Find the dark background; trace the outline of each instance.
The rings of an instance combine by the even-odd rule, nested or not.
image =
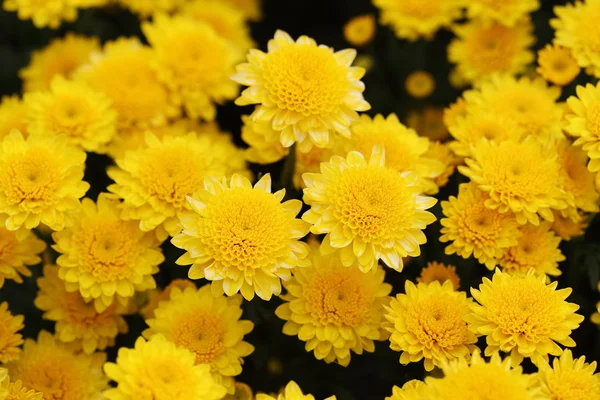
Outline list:
[[[334,394],[341,400],[368,399],[381,399],[390,394],[393,385],[400,385],[411,379],[422,379],[424,375],[422,363],[401,366],[398,361],[400,354],[389,350],[389,342],[377,342],[375,353],[352,357],[351,365],[346,368],[316,360],[312,353],[304,352],[304,343],[295,337],[284,336],[281,332],[283,324],[273,313],[280,302],[279,298],[268,302],[257,299],[244,303],[244,317],[255,322],[255,330],[245,338],[257,348],[247,359],[239,380],[247,383],[256,391],[276,391],[291,379],[318,399]],[[449,32],[440,31],[432,42],[420,41],[413,43],[397,39],[388,28],[379,26],[375,41],[359,52],[374,57],[374,66],[363,79],[367,87],[365,96],[372,106],[371,114],[396,112],[402,119],[410,110],[421,109],[428,105],[447,106],[461,94],[448,84],[447,77],[450,70],[446,55],[446,47],[452,36]],[[79,19],[56,30],[37,29],[28,21],[19,21],[15,14],[0,11],[0,95],[20,93],[21,84],[16,72],[28,63],[31,52],[44,46],[52,39],[71,31],[100,37],[103,41],[134,35],[141,36],[139,22],[136,16],[116,7],[81,11]],[[253,37],[263,50],[277,28],[285,30],[294,37],[305,34],[324,44],[340,49],[350,46],[343,40],[342,27],[353,16],[375,11],[369,0],[306,0],[300,1],[264,0],[262,21],[251,25]],[[574,350],[575,356],[586,355],[587,359],[600,361],[600,341],[597,327],[588,320],[600,296],[594,289],[600,277],[600,220],[595,218],[584,237],[561,243],[561,248],[568,259],[560,265],[563,275],[558,279],[560,287],[572,287],[574,291],[569,300],[578,303],[586,320],[572,336],[578,345]],[[387,268],[386,280],[394,285],[394,294],[403,291],[405,279],[413,280],[428,261],[442,261],[456,265],[461,279],[461,289],[477,286],[484,275],[490,275],[487,269],[474,261],[444,255],[443,245],[438,242],[440,223],[435,223],[426,230],[429,243],[422,247],[423,255],[412,261],[401,274]],[[40,329],[52,330],[53,323],[41,320],[41,312],[34,307],[33,302],[37,288],[32,277],[20,286],[9,280],[0,291],[0,301],[8,300],[13,313],[25,314],[25,337],[35,337]],[[406,76],[416,69],[424,69],[435,75],[437,86],[435,92],[427,100],[415,101],[403,89]],[[85,179],[93,185],[88,197],[95,198],[110,182],[104,172],[111,159],[90,153]],[[566,2],[544,0],[542,9],[534,14],[538,49],[551,41],[553,32],[547,24],[552,15],[552,6]],[[224,129],[231,132],[239,145],[243,145],[240,139],[240,115],[251,112],[250,108],[241,108],[230,104],[219,108],[218,120]],[[181,252],[167,243],[163,246],[167,259],[156,279],[161,288],[172,279],[186,276],[188,267],[175,266],[174,261]],[[130,333],[118,337],[117,346],[131,347],[145,326],[140,316],[128,317]],[[446,188],[436,197],[442,201],[456,192],[458,182],[465,179],[455,174]],[[251,166],[256,173],[271,172],[276,183],[284,166],[282,162],[267,167]],[[563,99],[574,92],[574,84],[564,89]],[[299,192],[289,191],[289,197],[301,198]],[[437,216],[441,216],[439,204],[433,209]],[[114,358],[116,350],[110,349],[108,358]],[[525,361],[525,370],[533,371],[532,366]],[[39,275],[41,268],[34,267],[34,277]],[[576,82],[581,84],[590,78],[582,77]]]

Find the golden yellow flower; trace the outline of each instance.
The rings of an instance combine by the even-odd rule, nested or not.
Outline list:
[[[6,229],[17,230],[21,228],[32,229],[42,223],[54,230],[64,229],[65,222],[71,219],[70,213],[79,205],[79,200],[87,191],[90,185],[83,180],[86,153],[69,145],[65,137],[31,136],[25,140],[19,131],[12,131],[2,142],[0,150],[0,212],[6,215]]]
[[[280,133],[272,128],[272,124],[267,121],[254,121],[249,115],[242,116],[243,125],[241,131],[241,138],[250,146],[246,151],[246,158],[251,162],[261,164],[270,164],[279,161],[288,155],[290,149],[283,146],[280,141]]]
[[[557,45],[548,45],[538,52],[538,66],[536,70],[544,79],[556,85],[563,86],[572,82],[579,74],[581,70],[576,61],[573,57],[570,49],[564,48]]]
[[[302,391],[298,385],[294,381],[290,381],[283,390],[282,389],[279,395],[274,397],[269,395],[263,394],[257,394],[256,400],[315,400],[314,396],[310,395],[304,395]],[[331,396],[324,400],[336,400],[335,396]]]
[[[575,218],[565,215],[563,211],[554,211],[554,221],[552,225],[552,230],[565,241],[568,241],[575,237],[582,236],[590,221],[590,217],[583,213],[579,212]]]
[[[118,334],[127,332],[127,324],[122,316],[124,309],[114,304],[101,313],[97,312],[93,304],[85,302],[79,292],[67,292],[64,281],[59,278],[59,267],[51,265],[45,265],[43,269],[44,275],[36,280],[39,290],[34,302],[35,306],[44,312],[43,318],[56,322],[55,329],[57,339],[64,343],[73,343],[75,348],[87,354],[91,354],[98,350],[102,350],[114,345],[114,339]]]
[[[456,26],[453,30],[457,37],[448,45],[448,57],[450,62],[456,64],[457,72],[462,79],[470,83],[476,83],[491,76],[496,73],[505,73],[513,75],[522,73],[525,69],[534,59],[534,54],[529,48],[535,41],[532,21],[527,18],[510,27],[504,25],[500,22],[487,23],[478,19],[472,20],[463,25]]]
[[[587,152],[590,159],[588,166],[591,172],[596,172],[600,171],[600,82],[595,85],[589,84],[585,86],[577,86],[576,90],[577,96],[572,96],[567,99],[567,103],[569,110],[565,116],[567,123],[566,130],[572,135],[578,137],[573,145],[580,146]]]
[[[357,354],[375,351],[374,340],[386,340],[389,334],[381,328],[384,311],[383,305],[389,302],[388,296],[392,289],[391,285],[384,283],[385,272],[378,266],[365,274],[355,265],[348,267],[341,265],[337,255],[320,255],[317,247],[313,246],[310,257],[311,267],[294,270],[292,279],[284,283],[287,293],[281,297],[285,302],[275,310],[276,315],[286,321],[282,331],[285,335],[296,336],[305,343],[306,352],[314,352],[315,357],[328,363],[335,362],[343,366],[349,365],[352,351]]]
[[[293,179],[294,188],[303,189],[306,187],[302,178],[305,173],[316,173],[320,172],[320,163],[329,161],[334,152],[334,149],[313,147],[310,151],[304,153],[298,149],[296,149],[295,156],[295,165]],[[342,140],[338,140],[333,146],[338,148],[335,151],[339,151],[341,146],[339,145]]]
[[[175,10],[187,0],[117,0],[118,3],[145,18],[149,17],[157,13],[171,12]]]
[[[445,27],[449,27],[454,21],[462,16],[462,1],[458,0],[429,0],[426,2],[419,0],[405,0],[401,1],[391,0],[373,0],[374,5],[380,9],[380,23],[384,25],[389,25],[395,32],[397,37],[414,41],[420,38],[431,40],[436,32],[440,29]]]
[[[253,400],[254,396],[251,388],[246,384],[239,382],[235,382],[235,390],[233,394],[228,394],[221,400]]]
[[[372,41],[375,35],[376,25],[375,16],[372,14],[367,14],[354,17],[344,25],[343,30],[344,37],[348,43],[354,46],[359,47],[366,45]]]
[[[43,400],[43,393],[31,390],[23,386],[22,382],[18,380],[14,382],[10,382],[10,379],[6,379],[0,386],[0,398],[2,395],[2,391],[5,390],[7,395],[8,396],[3,399],[8,400]]]
[[[553,400],[588,400],[600,398],[600,373],[595,373],[597,365],[595,361],[587,364],[585,356],[574,359],[571,350],[565,350],[561,356],[554,359],[551,367],[549,364],[542,364],[537,375],[538,384],[544,397]]]
[[[480,304],[473,305],[473,312],[467,319],[475,332],[486,336],[487,347],[484,353],[488,356],[502,352],[509,353],[513,365],[519,365],[525,356],[537,365],[544,361],[548,361],[548,355],[560,355],[564,351],[558,344],[568,347],[574,347],[575,343],[570,336],[571,332],[579,327],[584,318],[576,313],[580,306],[565,301],[572,291],[571,287],[557,290],[557,281],[546,285],[546,277],[536,275],[533,269],[526,274],[510,274],[496,270],[492,279],[484,278],[478,289],[471,288],[472,297]]]
[[[150,63],[153,57],[153,52],[149,47],[142,45],[138,39],[130,38],[120,38],[115,41],[106,43],[101,53],[94,54],[90,63],[83,66],[76,72],[75,78],[85,82],[94,89],[107,95],[112,101],[113,108],[118,112],[119,129],[134,126],[145,127],[164,125],[168,117],[176,117],[179,113],[179,108],[171,104],[169,99],[168,90],[159,80]]]
[[[426,267],[422,268],[420,276],[417,278],[417,282],[428,284],[436,281],[443,285],[447,281],[453,282],[452,283],[454,290],[458,290],[460,283],[460,279],[456,272],[456,267],[452,265],[448,265],[434,261],[428,263]]]
[[[125,348],[120,349],[115,363],[110,362],[103,365],[107,377],[116,382],[117,386],[103,391],[103,398],[110,400],[151,399],[219,400],[226,395],[226,388],[216,382],[210,373],[210,366],[206,364],[195,364],[195,357],[192,352],[184,348],[178,347],[161,335],[157,335],[148,341],[138,338],[133,349]]]
[[[50,84],[53,78],[57,76],[62,76],[66,78],[71,78],[75,70],[82,65],[88,62],[92,53],[100,51],[100,44],[98,38],[90,38],[78,35],[69,32],[64,38],[58,38],[53,40],[45,48],[33,52],[31,60],[27,66],[19,71],[19,75],[23,82],[23,88],[24,92],[46,91],[50,89]]]
[[[74,4],[68,0],[54,0],[50,1],[28,0],[5,0],[3,4],[4,10],[9,11],[17,12],[19,19],[24,20],[31,19],[37,28],[43,28],[48,27],[54,29],[58,28],[63,21],[72,22],[77,18],[77,10]]]
[[[402,387],[394,386],[392,390],[393,390],[392,395],[385,398],[385,400],[425,400],[427,392],[427,386],[424,382],[417,380],[412,380],[405,383]]]
[[[445,217],[440,220],[442,227],[439,241],[451,243],[445,249],[446,254],[457,254],[466,259],[472,255],[481,263],[491,270],[497,265],[498,261],[509,247],[517,246],[517,240],[521,234],[514,216],[511,212],[501,213],[496,209],[488,208],[484,205],[489,198],[484,192],[479,190],[474,183],[460,185],[458,197],[450,196],[448,201],[442,201],[441,206]]]
[[[222,0],[231,5],[235,8],[239,10],[244,14],[246,18],[253,21],[259,21],[262,17],[262,0]],[[214,0],[207,0],[212,1]]]
[[[424,136],[432,140],[442,141],[448,137],[449,133],[443,121],[444,116],[444,112],[443,108],[435,106],[428,106],[421,110],[414,110],[408,113],[406,120],[407,126],[417,131],[419,135]]]
[[[425,98],[429,96],[435,89],[435,81],[433,76],[427,71],[418,70],[411,73],[407,78],[405,84],[405,88],[408,93],[413,97],[419,99]]]
[[[4,227],[0,227],[0,288],[3,286],[6,279],[13,280],[18,283],[23,283],[22,276],[28,277],[32,275],[28,267],[39,264],[42,260],[39,256],[46,248],[46,243],[38,238],[30,230],[24,230],[17,232],[9,231]]]
[[[338,251],[343,265],[350,266],[358,260],[359,267],[365,272],[374,268],[378,260],[382,260],[390,267],[400,272],[403,267],[402,257],[420,255],[420,245],[426,243],[426,238],[422,230],[428,225],[435,221],[435,216],[426,210],[435,204],[435,199],[421,195],[423,190],[418,174],[410,171],[401,173],[385,165],[385,150],[381,144],[377,144],[373,149],[368,163],[360,152],[352,151],[344,158],[334,155],[330,161],[321,164],[321,173],[307,173],[302,176],[306,187],[304,191],[304,202],[312,207],[301,217],[312,225],[311,232],[315,234],[326,234],[321,246],[322,255]]]
[[[23,344],[23,340],[22,335],[18,333],[24,326],[23,322],[25,318],[21,315],[14,315],[9,311],[7,302],[2,302],[0,305],[0,363],[5,363],[17,360],[21,352],[20,346]]]
[[[571,50],[573,56],[580,67],[585,68],[587,73],[600,78],[600,26],[596,23],[600,17],[600,1],[596,0],[586,0],[573,3],[568,3],[563,6],[555,6],[554,9],[557,18],[550,20],[550,25],[556,30],[554,42],[559,45]]]
[[[192,265],[188,274],[191,279],[205,278],[212,281],[213,293],[231,296],[241,291],[245,299],[251,300],[255,293],[264,301],[281,292],[281,279],[290,280],[292,268],[306,266],[307,245],[299,240],[308,233],[308,223],[294,218],[301,211],[302,201],[292,200],[281,203],[286,190],[271,193],[271,178],[269,174],[264,175],[253,187],[248,179],[234,173],[229,182],[212,177],[204,179],[204,188],[188,199],[193,211],[179,216],[184,231],[172,239],[173,245],[188,251],[176,261],[180,265]]]
[[[152,64],[159,78],[170,90],[172,99],[175,103],[184,107],[188,116],[193,119],[201,118],[210,121],[216,118],[216,105],[235,98],[238,93],[238,87],[229,77],[234,71],[234,67],[242,58],[241,50],[229,41],[221,36],[207,23],[198,21],[191,17],[181,15],[170,17],[161,14],[155,17],[152,22],[143,24],[142,28],[154,52]]]
[[[269,41],[267,53],[255,49],[248,52],[248,63],[237,65],[237,73],[231,78],[239,83],[250,87],[243,91],[236,101],[238,105],[259,104],[251,116],[252,120],[269,122],[275,130],[280,132],[281,145],[288,147],[298,141],[301,150],[307,152],[314,144],[318,147],[327,147],[331,142],[334,132],[349,138],[351,123],[358,119],[357,111],[367,111],[371,107],[363,98],[364,85],[360,80],[364,74],[364,69],[351,66],[356,54],[356,50],[348,49],[336,52],[324,45],[318,46],[314,40],[306,36],[301,36],[295,41],[285,32],[278,30],[273,39]]]
[[[61,344],[47,331],[40,331],[37,341],[26,339],[21,358],[17,361],[6,364],[12,380],[21,380],[24,386],[43,393],[44,400],[98,400],[101,391],[107,386],[107,381],[101,371],[101,367],[106,357],[104,353],[96,353],[89,355],[74,352],[68,346]]]
[[[471,179],[481,191],[485,192],[490,196],[485,202],[485,207],[497,210],[501,213],[514,212],[517,220],[520,224],[531,223],[538,226],[541,217],[546,220],[553,221],[552,209],[559,210],[574,205],[574,198],[562,189],[556,152],[551,151],[551,147],[543,145],[535,140],[526,140],[520,143],[506,141],[499,144],[482,139],[474,148],[472,158],[465,159],[467,166],[458,166],[459,171]]]
[[[19,130],[23,135],[27,136],[26,117],[27,119],[28,108],[18,96],[3,96],[0,100],[0,140],[9,135],[8,134],[14,129]]]
[[[168,301],[170,298],[170,294],[173,289],[176,288],[183,290],[187,288],[196,288],[196,285],[191,281],[187,279],[174,279],[163,289],[154,289],[146,291],[147,297],[146,302],[139,311],[144,319],[149,319],[154,317],[154,312],[161,302]]]
[[[423,283],[415,284],[407,280],[405,284],[405,294],[399,294],[385,307],[387,312],[385,316],[388,321],[383,326],[391,333],[390,342],[390,349],[401,352],[400,363],[404,365],[424,360],[425,371],[431,371],[435,366],[440,367],[450,360],[468,358],[476,348],[477,337],[469,328],[465,319],[470,312],[471,301],[464,292],[455,291],[451,281],[446,281],[442,284],[436,280],[429,284]]]
[[[225,386],[229,393],[235,393],[234,378],[242,372],[243,358],[251,354],[255,350],[253,346],[243,340],[245,335],[251,332],[254,326],[252,322],[247,320],[241,320],[242,311],[241,307],[242,297],[238,295],[230,297],[220,296],[216,297],[212,294],[210,285],[206,285],[199,289],[193,288],[180,289],[176,287],[172,289],[169,300],[161,302],[154,312],[154,318],[146,320],[149,328],[143,332],[143,336],[149,339],[155,335],[160,334],[179,347],[185,348],[195,355],[196,364],[209,364],[216,382]]]
[[[450,104],[447,108],[443,109],[443,116],[442,118],[444,126],[448,127],[448,128],[456,124],[460,118],[464,118],[468,115],[468,111],[467,104],[463,97],[459,97],[455,102]]]
[[[117,166],[108,168],[108,175],[116,182],[107,189],[124,200],[122,207],[122,217],[128,220],[139,220],[141,231],[148,232],[153,230],[161,241],[180,232],[178,217],[184,212],[191,209],[186,197],[202,189],[205,176],[228,177],[235,173],[239,173],[249,176],[244,158],[243,151],[235,147],[228,135],[222,133],[206,134],[189,133],[184,136],[165,136],[161,139],[150,133],[146,133],[146,147],[124,153],[124,157],[116,160]]]
[[[505,25],[511,27],[521,21],[523,17],[539,9],[540,5],[540,0],[471,0],[464,3],[467,5],[468,18],[472,19],[479,19],[488,22],[491,20]]]
[[[441,174],[433,179],[433,183],[439,188],[444,187],[448,182],[450,178],[454,173],[457,166],[463,164],[463,158],[456,156],[454,152],[451,149],[450,143],[444,143],[432,140],[428,150],[425,154],[425,157],[431,158],[440,161],[445,167]]]

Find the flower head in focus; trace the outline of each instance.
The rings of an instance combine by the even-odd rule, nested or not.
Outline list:
[[[569,109],[565,116],[567,123],[566,129],[569,133],[577,138],[573,145],[581,146],[587,153],[590,160],[588,166],[589,170],[593,172],[600,172],[600,82],[595,86],[589,83],[585,86],[577,86],[576,91],[577,95],[567,98],[567,104]]]
[[[596,373],[597,362],[587,363],[585,356],[574,359],[571,350],[565,350],[561,356],[554,359],[551,365],[547,364],[541,364],[537,376],[542,395],[553,400],[582,400],[600,398],[600,373]]]

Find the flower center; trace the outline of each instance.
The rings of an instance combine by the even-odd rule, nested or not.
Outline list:
[[[170,340],[178,346],[184,347],[196,354],[196,363],[201,364],[211,364],[225,349],[223,341],[224,337],[224,331],[220,320],[217,316],[206,313],[194,311],[181,315],[178,320],[174,322],[173,327],[170,333]]]
[[[460,236],[464,238],[471,243],[479,247],[482,246],[493,245],[504,224],[506,218],[501,215],[496,211],[487,209],[482,203],[473,203],[469,208],[465,209],[463,214],[459,216],[458,225]]]

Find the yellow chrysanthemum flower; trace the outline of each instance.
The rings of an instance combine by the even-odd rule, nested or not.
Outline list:
[[[473,312],[468,318],[473,330],[486,337],[487,347],[485,352],[487,356],[501,352],[509,353],[514,366],[520,364],[524,357],[529,357],[537,366],[543,361],[548,361],[548,355],[560,355],[564,351],[557,343],[567,347],[572,347],[576,344],[570,337],[571,332],[579,327],[584,318],[576,313],[580,306],[564,301],[573,292],[571,288],[556,290],[557,282],[546,284],[546,276],[538,277],[532,269],[526,274],[510,274],[496,270],[492,280],[484,278],[479,290],[472,288],[470,293],[479,304],[473,305]]]
[[[430,389],[427,394],[427,400],[516,400],[543,400],[535,386],[535,378],[531,375],[522,374],[522,367],[513,367],[509,358],[502,361],[499,355],[495,354],[487,363],[477,350],[469,361],[463,358],[452,361],[443,367],[444,378],[438,379],[430,377],[426,378],[426,383]]]
[[[149,47],[142,45],[138,39],[130,38],[121,38],[115,41],[106,43],[101,53],[94,54],[90,63],[83,66],[76,72],[75,78],[85,82],[94,89],[105,94],[112,100],[113,106],[119,116],[119,128],[125,128],[135,126],[143,128],[164,125],[168,117],[176,117],[179,113],[179,108],[171,104],[167,88],[159,81],[157,75],[151,67],[150,63],[153,57],[153,52]]]
[[[477,19],[462,25],[456,26],[453,30],[457,37],[448,45],[448,58],[450,62],[456,64],[457,72],[461,79],[470,83],[476,83],[491,76],[496,73],[521,74],[534,59],[534,53],[528,48],[536,41],[533,32],[533,25],[530,19],[524,19],[512,27],[508,27],[499,22],[487,23]]]
[[[443,141],[450,135],[443,121],[444,115],[444,109],[436,106],[428,106],[421,110],[413,110],[408,113],[405,121],[408,127],[417,131],[420,135],[428,138],[431,140]]]
[[[392,390],[393,390],[392,395],[385,398],[385,400],[425,400],[428,389],[427,386],[424,382],[417,380],[412,380],[405,383],[402,387],[394,386]]]
[[[589,84],[585,86],[577,86],[576,90],[577,96],[572,96],[567,99],[567,103],[569,110],[565,116],[567,123],[566,129],[572,135],[578,137],[573,145],[580,146],[587,152],[590,159],[588,166],[591,172],[596,172],[600,171],[600,82],[595,85]]]
[[[421,195],[423,190],[418,175],[412,171],[400,173],[394,169],[385,166],[385,151],[382,145],[375,145],[368,163],[361,153],[354,151],[349,153],[347,157],[333,156],[330,161],[321,164],[321,173],[307,173],[303,175],[305,186],[303,201],[312,208],[301,217],[312,225],[311,232],[315,234],[326,234],[321,246],[321,253],[328,254],[338,250],[343,265],[350,266],[358,260],[359,267],[365,272],[371,270],[381,258],[389,267],[401,272],[403,267],[402,257],[420,255],[420,245],[426,243],[426,237],[422,231],[428,225],[435,221],[435,216],[426,210],[436,203],[435,199]]]
[[[47,331],[40,331],[37,342],[31,339],[26,340],[21,358],[17,361],[6,364],[11,378],[15,380],[21,380],[23,385],[36,391],[42,392],[44,400],[98,400],[101,391],[107,386],[107,381],[101,371],[101,367],[106,357],[104,353],[96,353],[89,355],[74,352],[68,346],[61,344]]]
[[[254,400],[254,395],[251,388],[246,384],[239,382],[235,382],[235,390],[233,394],[228,394],[221,400]]]
[[[561,127],[561,122],[563,113],[562,109],[556,102],[560,94],[560,89],[556,87],[548,87],[545,81],[541,78],[531,79],[524,77],[517,79],[509,75],[494,75],[490,80],[485,82],[476,90],[472,90],[464,94],[468,110],[472,113],[484,110],[517,122],[529,135],[544,138],[560,138],[564,136]]]
[[[488,22],[491,20],[505,25],[511,27],[521,21],[523,17],[539,9],[540,5],[540,0],[471,0],[464,3],[467,7],[468,17],[471,19],[479,19]]]
[[[457,19],[461,18],[463,5],[461,0],[430,0],[426,2],[419,0],[405,0],[401,1],[391,0],[373,0],[374,5],[379,8],[381,14],[380,23],[384,25],[389,25],[395,32],[398,38],[414,41],[420,38],[431,40],[436,32],[441,28],[448,27]]]
[[[498,261],[509,247],[518,245],[517,239],[521,234],[514,216],[511,212],[501,213],[494,209],[488,208],[484,205],[489,198],[484,192],[479,190],[475,184],[460,184],[458,197],[450,196],[448,200],[440,202],[445,217],[440,220],[442,227],[439,241],[451,243],[445,249],[446,254],[457,254],[466,259],[472,255],[482,264],[491,270],[497,265]]]
[[[50,92],[38,92],[26,94],[24,101],[28,109],[28,117],[27,132],[31,135],[55,136],[65,135],[69,142],[90,152],[96,151],[111,140],[116,133],[117,114],[111,107],[111,100],[101,92],[96,92],[83,83],[68,81],[61,77],[57,77],[51,82]]]
[[[116,298],[123,306],[135,291],[142,291],[156,287],[152,274],[158,272],[158,266],[164,259],[157,240],[152,233],[145,233],[140,230],[136,221],[126,221],[120,218],[120,203],[109,194],[100,194],[96,203],[87,198],[82,201],[82,205],[74,217],[75,221],[63,231],[54,233],[53,238],[56,244],[52,248],[61,254],[56,261],[60,268],[59,275],[66,283],[66,287],[69,292],[79,291],[86,301],[94,301],[95,308],[100,313],[109,307]]]
[[[236,101],[238,105],[258,104],[251,117],[255,121],[263,121],[271,123],[274,130],[281,132],[280,139],[283,147],[289,147],[297,141],[302,151],[309,151],[313,143],[318,147],[327,147],[332,141],[332,135],[336,132],[342,136],[350,137],[350,124],[358,119],[357,111],[366,111],[371,107],[363,98],[364,85],[360,80],[364,74],[364,69],[351,66],[356,54],[356,50],[348,49],[336,52],[324,45],[318,46],[314,40],[306,36],[302,36],[295,41],[285,32],[278,30],[274,38],[268,42],[268,54],[258,50],[251,50],[248,54],[248,62],[237,66],[237,73],[231,78],[241,84],[248,86]]]
[[[195,20],[191,17],[180,15],[173,17],[158,15],[149,23],[143,24],[142,28],[154,52],[152,65],[161,81],[170,89],[172,99],[175,103],[184,107],[188,116],[193,119],[201,118],[210,121],[216,118],[216,105],[235,98],[238,93],[238,87],[229,77],[234,71],[234,67],[242,58],[240,49],[217,33],[209,24]]]
[[[434,78],[430,73],[426,71],[419,70],[413,72],[406,78],[405,85],[405,90],[413,97],[419,99],[425,98],[429,96],[435,89],[435,82]]]
[[[485,192],[490,196],[485,202],[485,207],[497,210],[501,213],[514,212],[519,224],[531,223],[535,225],[539,224],[539,216],[548,221],[553,221],[552,209],[559,210],[574,205],[574,199],[562,189],[556,152],[549,151],[551,147],[545,146],[534,140],[526,140],[520,143],[506,141],[499,144],[482,139],[473,149],[473,158],[465,159],[467,166],[458,166],[460,172],[471,179],[481,191]]]
[[[318,248],[313,246],[310,257],[311,267],[294,270],[292,279],[283,283],[288,293],[280,297],[286,302],[276,309],[276,315],[286,321],[282,332],[287,335],[296,336],[305,343],[306,352],[314,352],[315,357],[328,363],[335,362],[343,366],[349,365],[352,351],[357,354],[375,351],[374,340],[386,340],[389,334],[381,328],[384,311],[383,305],[388,303],[392,286],[384,282],[385,272],[378,266],[365,274],[355,265],[348,267],[340,265],[338,255],[320,255]]]
[[[187,251],[176,263],[180,265],[192,265],[188,274],[191,279],[205,278],[212,281],[213,293],[231,296],[240,291],[245,299],[251,300],[255,294],[265,301],[281,292],[281,280],[290,280],[292,268],[306,266],[307,245],[298,240],[308,234],[308,223],[295,218],[303,206],[300,200],[291,200],[281,203],[286,190],[271,193],[271,178],[269,174],[264,175],[253,187],[248,179],[234,173],[228,184],[225,178],[219,180],[213,177],[204,179],[204,188],[188,199],[193,211],[179,217],[184,231],[171,240],[174,245]]]
[[[19,130],[22,134],[27,135],[26,118],[27,118],[28,108],[18,96],[3,96],[0,100],[0,140],[9,135],[8,134],[14,129]]]
[[[259,121],[253,121],[249,115],[242,116],[243,125],[241,131],[241,138],[250,146],[246,151],[246,157],[251,163],[266,164],[274,163],[286,157],[290,150],[282,145],[280,141],[280,132],[273,129],[271,122]]]
[[[138,338],[133,349],[125,348],[120,349],[115,363],[108,362],[104,366],[104,371],[109,378],[116,382],[117,386],[103,392],[104,398],[108,400],[124,400],[148,398],[157,399],[216,400],[220,399],[226,395],[226,389],[214,380],[210,372],[210,364],[195,364],[195,354],[184,348],[178,347],[161,335],[157,335],[148,341]]]
[[[196,364],[209,364],[216,382],[225,386],[229,393],[234,393],[235,389],[233,377],[239,375],[242,371],[243,358],[253,353],[254,347],[243,340],[245,335],[251,332],[253,328],[253,322],[246,320],[241,320],[242,311],[241,307],[242,297],[238,295],[231,297],[220,296],[216,297],[212,294],[210,285],[206,285],[200,289],[192,288],[181,289],[173,287],[169,300],[160,303],[158,307],[154,312],[154,318],[145,321],[150,327],[142,333],[144,337],[150,338],[158,334],[164,335],[167,339],[179,347],[185,348],[195,355]]]
[[[20,379],[14,382],[10,382],[10,379],[5,379],[0,386],[0,398],[7,400],[44,400],[43,393],[24,387]],[[2,397],[2,390],[6,391],[6,397]]]
[[[46,243],[38,238],[30,230],[25,230],[18,232],[9,231],[4,227],[0,227],[0,288],[3,286],[6,279],[13,280],[18,283],[23,283],[22,276],[28,277],[32,275],[28,267],[39,264],[42,260],[39,256],[46,248]]]
[[[548,364],[544,364],[540,366],[537,378],[541,392],[544,398],[555,400],[588,400],[600,398],[600,373],[595,373],[597,364],[595,361],[587,364],[585,356],[574,359],[571,350],[565,350],[561,356],[553,360],[552,367]]]
[[[425,370],[430,372],[436,366],[440,367],[450,360],[464,358],[468,359],[476,347],[477,337],[468,327],[465,317],[469,314],[472,301],[467,297],[465,292],[455,291],[452,281],[447,281],[442,284],[437,281],[428,284],[420,283],[416,286],[411,281],[405,281],[405,294],[399,294],[385,307],[387,312],[385,316],[388,321],[382,325],[391,333],[390,342],[390,349],[401,352],[400,363],[406,365],[412,362],[419,362],[423,358]]]
[[[600,18],[600,0],[584,0],[573,3],[569,3],[563,6],[555,6],[554,9],[557,18],[550,20],[550,24],[555,30],[555,43],[571,50],[573,55],[580,67],[585,68],[587,73],[600,78],[600,54],[598,51],[600,48],[600,28],[597,23]]]
[[[23,344],[23,340],[22,335],[18,333],[24,326],[23,322],[25,318],[21,315],[13,315],[8,309],[8,303],[3,301],[0,305],[0,363],[7,363],[18,359],[21,352],[20,346]]]
[[[54,230],[62,230],[71,217],[70,213],[79,205],[79,199],[86,193],[90,185],[83,180],[86,153],[68,144],[66,137],[30,136],[25,140],[19,131],[12,131],[2,142],[0,149],[0,212],[6,215],[6,229],[17,230],[21,228],[32,229],[42,223]]]
[[[528,224],[520,227],[520,231],[522,235],[518,237],[518,243],[510,248],[506,249],[498,263],[504,272],[513,273],[525,273],[532,269],[539,275],[559,276],[561,272],[558,267],[558,263],[566,259],[559,247],[561,238],[555,235],[551,228],[551,223],[543,223],[538,226]]]
[[[33,52],[29,65],[19,71],[19,75],[23,82],[23,88],[24,92],[32,92],[49,90],[51,81],[57,76],[62,76],[66,78],[71,78],[74,71],[79,67],[89,61],[91,54],[100,50],[100,44],[98,38],[90,38],[70,33],[63,38],[54,39],[43,49]]]
[[[51,265],[45,265],[43,269],[44,275],[36,280],[39,290],[34,302],[35,306],[44,312],[43,318],[56,322],[55,329],[57,339],[64,343],[73,343],[76,348],[87,354],[91,354],[97,350],[101,350],[114,345],[114,339],[118,334],[127,332],[127,324],[122,316],[123,312],[115,303],[102,313],[98,313],[92,303],[86,303],[78,292],[67,292],[64,281],[59,278],[59,267]]]
[[[71,1],[67,0],[53,0],[49,1],[29,0],[4,0],[3,10],[17,12],[19,19],[24,20],[31,19],[37,28],[43,28],[48,27],[54,29],[58,28],[63,21],[72,22],[77,18],[77,9]]]
[[[455,102],[450,104],[447,108],[443,109],[442,116],[443,123],[445,127],[449,127],[455,125],[459,119],[467,116],[469,111],[466,101],[463,97],[459,97]]]
[[[568,241],[575,237],[582,236],[585,232],[590,220],[589,216],[583,213],[579,212],[574,220],[571,216],[567,216],[561,211],[554,211],[554,221],[552,225],[552,230],[565,241]]]
[[[154,317],[154,312],[161,303],[169,300],[171,291],[175,288],[183,290],[187,288],[196,288],[196,285],[191,281],[187,279],[174,279],[163,289],[154,289],[144,292],[147,294],[146,303],[139,310],[140,315],[145,319],[149,319]]]
[[[160,240],[164,240],[168,235],[173,236],[181,231],[177,217],[191,208],[186,198],[202,188],[205,176],[228,177],[237,172],[249,177],[243,151],[235,147],[227,134],[202,134],[190,133],[183,136],[164,136],[161,140],[149,132],[146,136],[146,147],[126,152],[123,158],[116,160],[117,166],[108,168],[108,175],[116,182],[107,189],[124,200],[121,217],[140,221],[140,229],[145,232],[156,230],[156,234]]]
[[[454,290],[458,290],[460,283],[460,279],[456,272],[456,267],[452,265],[448,265],[434,261],[428,263],[426,267],[422,268],[420,275],[417,279],[417,282],[428,284],[436,281],[443,285],[447,281],[453,282],[452,283]]]
[[[306,187],[302,178],[305,173],[316,173],[320,172],[320,163],[329,161],[332,155],[343,146],[337,146],[336,150],[328,148],[322,148],[314,147],[309,151],[305,153],[296,148],[295,157],[295,165],[293,179],[292,179],[294,187],[298,189],[303,189]],[[339,142],[335,143],[339,145]]]
[[[173,12],[187,0],[116,0],[123,6],[145,18],[149,17],[156,13]]]
[[[361,15],[353,18],[344,25],[343,30],[344,37],[348,43],[354,46],[359,47],[363,46],[371,42],[375,36],[376,28],[376,22],[374,14],[367,14],[365,15]]]
[[[314,396],[309,394],[305,396],[302,391],[298,385],[294,381],[290,381],[277,397],[272,396],[264,394],[257,394],[256,400],[315,400]],[[335,396],[331,396],[324,400],[334,400],[337,398]]]
[[[581,70],[575,59],[574,59],[570,50],[556,45],[548,45],[538,52],[538,65],[536,72],[542,76],[547,81],[560,86],[566,85],[572,82],[579,74]]]
[[[444,169],[441,174],[433,179],[433,183],[439,188],[446,186],[450,178],[454,173],[458,165],[463,164],[463,159],[455,155],[455,154],[451,149],[450,143],[444,143],[432,140],[428,150],[424,155],[425,157],[434,159],[440,162],[444,165]]]

